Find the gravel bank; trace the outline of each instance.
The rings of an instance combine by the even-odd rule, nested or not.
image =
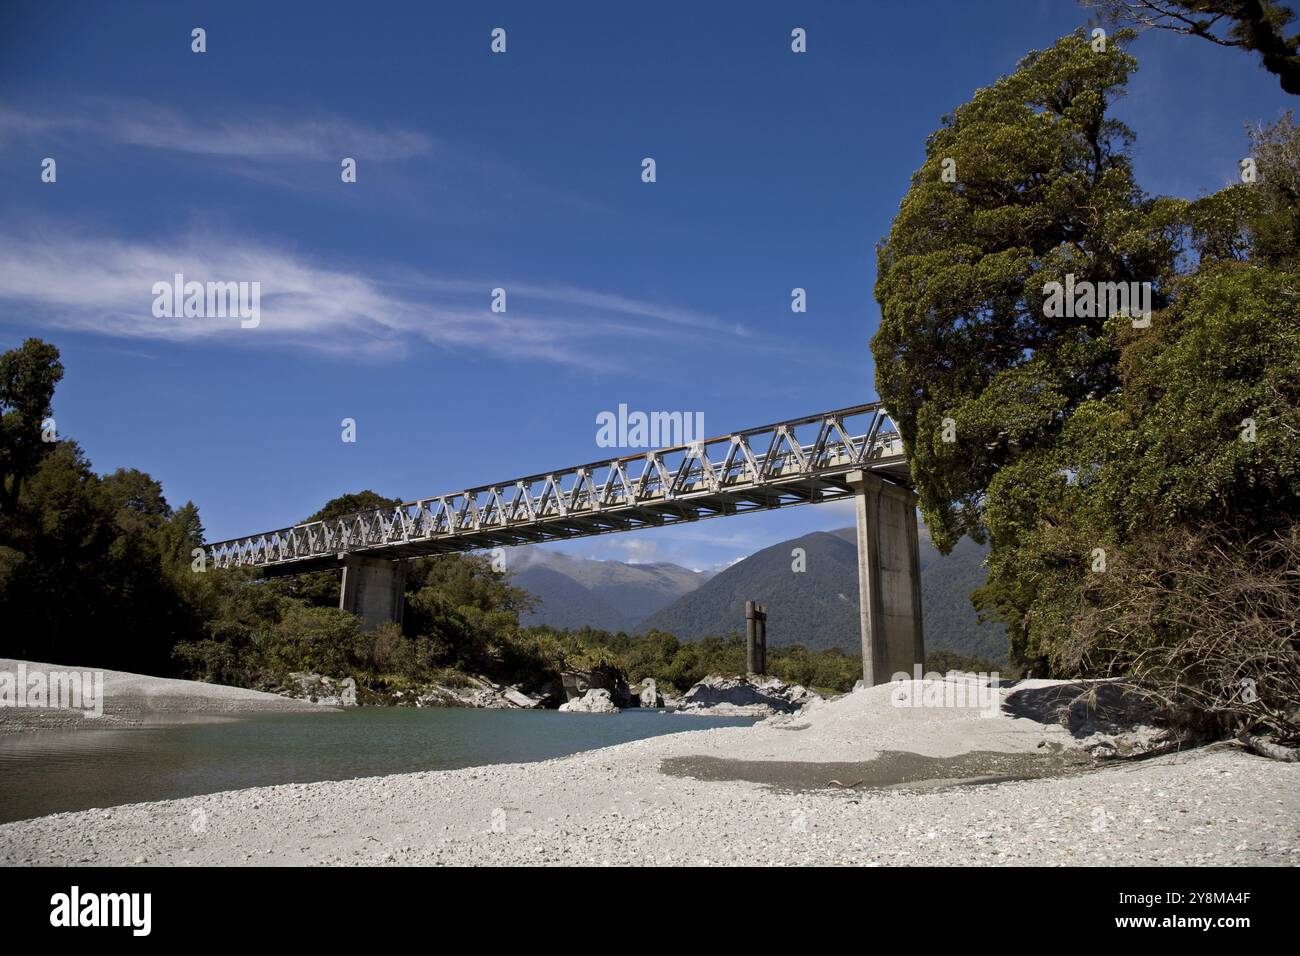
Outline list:
[[[208,720],[238,713],[279,711],[304,711],[331,712],[333,708],[252,690],[193,681],[161,678],[104,669],[103,716],[93,718],[84,716],[78,711],[48,708],[0,707],[0,734],[22,733],[45,729],[95,730],[174,723],[190,720]],[[0,672],[18,673],[21,663],[28,674],[62,672],[95,673],[98,669],[0,658]]]
[[[749,777],[762,761],[864,765],[893,751],[944,759],[979,753],[1048,760],[1096,741],[1029,718],[980,718],[972,710],[891,708],[887,688],[873,688],[753,727],[697,731],[649,739],[552,761],[258,789],[53,816],[0,826],[0,864],[599,864],[855,864],[1294,865],[1300,863],[1300,767],[1256,758],[1227,745],[1062,776],[951,788],[784,788],[780,778],[731,780],[662,773],[661,764],[676,757],[743,764]]]

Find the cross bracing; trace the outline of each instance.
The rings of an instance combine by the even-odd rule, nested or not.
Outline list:
[[[880,404],[866,404],[745,430],[681,446],[658,449],[366,511],[206,545],[209,559],[216,567],[258,567],[268,574],[296,573],[336,565],[346,554],[395,559],[591,536],[847,497],[854,493],[844,478],[852,471],[866,471],[900,484],[908,483],[908,470],[899,433]]]

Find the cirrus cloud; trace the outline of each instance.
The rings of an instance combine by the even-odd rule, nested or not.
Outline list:
[[[573,286],[532,282],[480,281],[403,271],[372,271],[322,262],[264,243],[210,235],[194,235],[163,244],[94,236],[34,234],[0,239],[0,319],[128,339],[299,348],[340,355],[399,358],[412,343],[422,342],[477,357],[537,360],[608,371],[619,367],[631,341],[669,346],[726,339],[734,343],[746,339],[750,330],[712,315]],[[243,329],[235,318],[158,317],[153,314],[154,283],[171,283],[177,273],[192,282],[259,282],[261,317],[257,328]],[[489,308],[494,287],[507,289],[508,313],[495,313]]]

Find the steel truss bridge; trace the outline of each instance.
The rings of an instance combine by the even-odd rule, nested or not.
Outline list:
[[[337,567],[350,555],[390,560],[558,540],[662,526],[765,509],[852,497],[849,473],[868,473],[900,486],[910,484],[901,438],[882,406],[876,402],[794,419],[675,447],[659,449],[484,486],[205,545],[211,565],[219,568],[256,567],[271,576]]]

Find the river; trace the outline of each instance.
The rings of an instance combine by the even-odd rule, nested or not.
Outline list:
[[[445,708],[358,708],[335,713],[251,715],[217,721],[112,730],[72,731],[55,730],[0,736],[0,823],[60,812],[190,796],[251,787],[541,760],[673,732],[753,724],[753,719],[699,717],[633,709],[614,715],[564,714],[556,712]]]

